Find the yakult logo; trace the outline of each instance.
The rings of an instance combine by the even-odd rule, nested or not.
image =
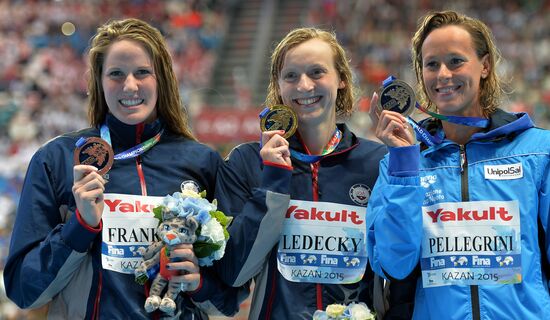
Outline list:
[[[440,208],[434,211],[427,211],[432,223],[444,222],[451,221],[478,221],[493,220],[510,221],[514,217],[508,213],[508,210],[504,207],[489,206],[488,208],[480,210],[467,210],[461,207],[456,208],[456,211],[452,208],[448,210],[444,208]]]
[[[485,178],[493,180],[509,180],[522,178],[523,176],[522,163],[516,163],[518,164],[502,165],[496,165],[492,166],[488,165],[484,167]]]
[[[286,213],[286,218],[293,218],[299,220],[311,220],[326,221],[345,222],[349,221],[353,223],[359,225],[365,221],[361,219],[356,211],[349,211],[345,209],[338,211],[319,210],[317,207],[313,207],[309,210],[304,208],[301,208],[296,205],[290,205]]]
[[[149,213],[153,212],[155,205],[146,203],[144,203],[140,200],[125,202],[119,199],[114,200],[106,199],[105,198],[104,202],[108,207],[110,212],[124,212],[122,213],[131,212],[140,212]]]

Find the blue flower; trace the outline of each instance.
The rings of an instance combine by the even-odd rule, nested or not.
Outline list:
[[[210,213],[205,211],[202,211],[197,215],[195,217],[199,223],[199,225],[203,225],[207,223],[211,218]]]

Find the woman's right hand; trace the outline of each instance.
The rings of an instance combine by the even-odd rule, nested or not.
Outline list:
[[[80,216],[89,226],[94,228],[98,226],[102,216],[104,204],[104,193],[106,181],[97,171],[99,170],[93,166],[85,165],[76,165],[73,169],[74,180],[72,190]]]
[[[287,140],[283,136],[285,132],[284,130],[275,130],[273,131],[268,131],[262,132],[262,147],[260,151],[260,154],[263,160],[269,162],[287,166],[291,167],[292,165],[290,155],[289,144]]]
[[[388,146],[393,147],[400,147],[413,145],[415,142],[415,137],[412,128],[405,117],[399,113],[393,111],[385,110],[379,113],[376,107],[378,100],[378,96],[375,92],[371,100],[369,115],[375,128],[375,136]]]

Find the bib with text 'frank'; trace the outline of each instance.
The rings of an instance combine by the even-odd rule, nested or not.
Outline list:
[[[154,217],[153,208],[161,204],[163,197],[142,196],[121,194],[104,194],[104,209],[102,219],[103,223],[102,236],[102,268],[121,273],[132,274],[139,265],[142,260],[141,254],[137,251],[141,247],[146,248],[156,240],[156,231],[159,221]]]

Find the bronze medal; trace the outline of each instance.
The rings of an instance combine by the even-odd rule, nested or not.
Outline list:
[[[415,106],[416,100],[414,92],[412,88],[405,82],[401,80],[396,79],[381,89],[378,107],[380,111],[384,110],[388,110],[400,113],[401,114],[406,117],[410,115],[413,111]]]
[[[298,120],[296,114],[290,107],[283,105],[270,106],[268,111],[262,116],[260,125],[262,131],[281,130],[285,130],[284,138],[287,139],[292,136],[295,132],[297,128],[297,124]]]
[[[98,168],[98,173],[102,175],[106,174],[112,166],[114,159],[114,153],[110,145],[104,140],[98,137],[91,137],[86,139],[84,143],[75,149],[74,154],[74,161],[75,165],[81,164],[86,165],[91,165]]]

